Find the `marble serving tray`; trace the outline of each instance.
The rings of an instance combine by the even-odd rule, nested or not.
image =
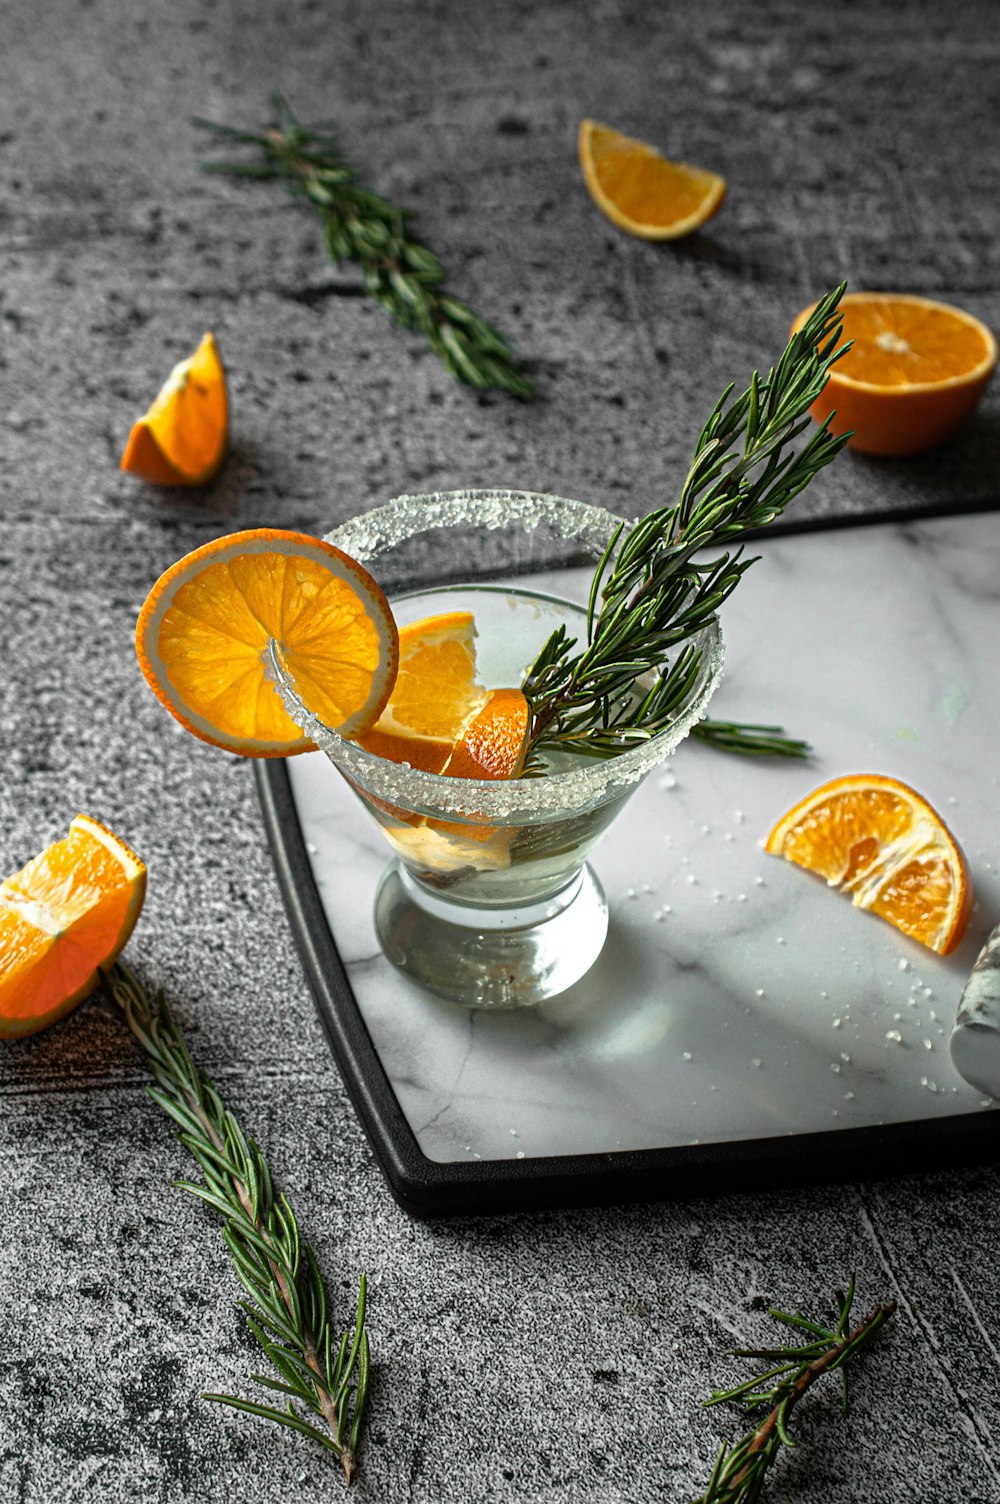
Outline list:
[[[591,858],[612,908],[609,940],[596,968],[569,992],[533,1010],[488,1015],[443,1004],[394,971],[378,951],[370,910],[389,848],[322,753],[260,767],[260,795],[285,897],[315,998],[352,1098],[397,1200],[418,1215],[697,1193],[837,1176],[895,1172],[996,1153],[998,1116],[950,1065],[948,1039],[968,971],[1000,912],[1000,514],[988,513],[766,536],[753,550],[761,556],[723,611],[727,671],[710,711],[715,717],[780,723],[816,748],[809,762],[740,759],[689,740],[643,784]],[[851,772],[883,772],[913,784],[944,814],[968,855],[977,894],[970,932],[953,957],[937,957],[761,847],[768,829],[790,804],[828,778]],[[587,575],[560,574],[562,593],[582,595]]]

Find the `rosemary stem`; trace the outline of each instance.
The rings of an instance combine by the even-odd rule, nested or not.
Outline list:
[[[767,1448],[779,1424],[785,1425],[792,1411],[807,1391],[824,1373],[838,1365],[853,1349],[871,1336],[896,1311],[896,1301],[890,1300],[871,1311],[853,1331],[811,1363],[802,1371],[755,1432],[747,1450],[748,1463],[729,1482],[734,1492],[746,1479],[752,1467],[752,1457]]]

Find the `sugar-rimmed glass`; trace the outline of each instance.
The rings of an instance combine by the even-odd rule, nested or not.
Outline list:
[[[347,779],[395,852],[375,895],[375,922],[380,944],[391,963],[438,996],[476,1009],[529,1006],[563,991],[584,975],[600,953],[608,929],[607,903],[586,855],[648,772],[673,751],[703,714],[721,674],[723,646],[717,622],[700,633],[701,663],[696,682],[669,728],[640,746],[607,760],[560,756],[544,776],[500,781],[453,779],[378,758],[325,725],[304,705],[272,646],[269,667],[288,713]],[[348,521],[325,538],[369,569],[385,591],[400,625],[445,611],[469,609],[476,615],[478,676],[490,688],[517,685],[552,630],[561,623],[585,642],[585,605],[590,578],[621,519],[596,506],[552,496],[515,490],[466,490],[400,498]]]

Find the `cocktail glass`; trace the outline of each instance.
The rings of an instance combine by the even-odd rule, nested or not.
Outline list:
[[[472,1008],[507,1009],[531,1005],[564,991],[586,973],[601,951],[609,925],[606,898],[586,856],[645,776],[674,749],[702,716],[721,674],[723,647],[716,621],[701,632],[701,664],[696,681],[672,725],[645,743],[609,759],[559,755],[541,776],[484,782],[436,775],[377,757],[322,723],[302,700],[272,643],[269,667],[287,712],[347,779],[395,853],[376,890],[375,923],[380,945],[391,963],[437,996]],[[478,677],[489,688],[516,687],[553,629],[562,623],[585,644],[587,595],[593,571],[622,519],[600,508],[564,498],[512,490],[466,490],[398,498],[327,533],[327,540],[364,565],[385,590],[399,626],[446,611],[471,610],[475,618]]]

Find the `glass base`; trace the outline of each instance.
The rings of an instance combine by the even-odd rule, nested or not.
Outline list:
[[[593,871],[585,864],[564,887],[541,902],[527,906],[477,907],[452,900],[419,884],[397,860],[385,870],[375,897],[375,925],[383,953],[396,968],[439,997],[473,1009],[506,1010],[530,1006],[564,992],[590,969],[603,948],[608,928],[608,910],[604,893]]]

